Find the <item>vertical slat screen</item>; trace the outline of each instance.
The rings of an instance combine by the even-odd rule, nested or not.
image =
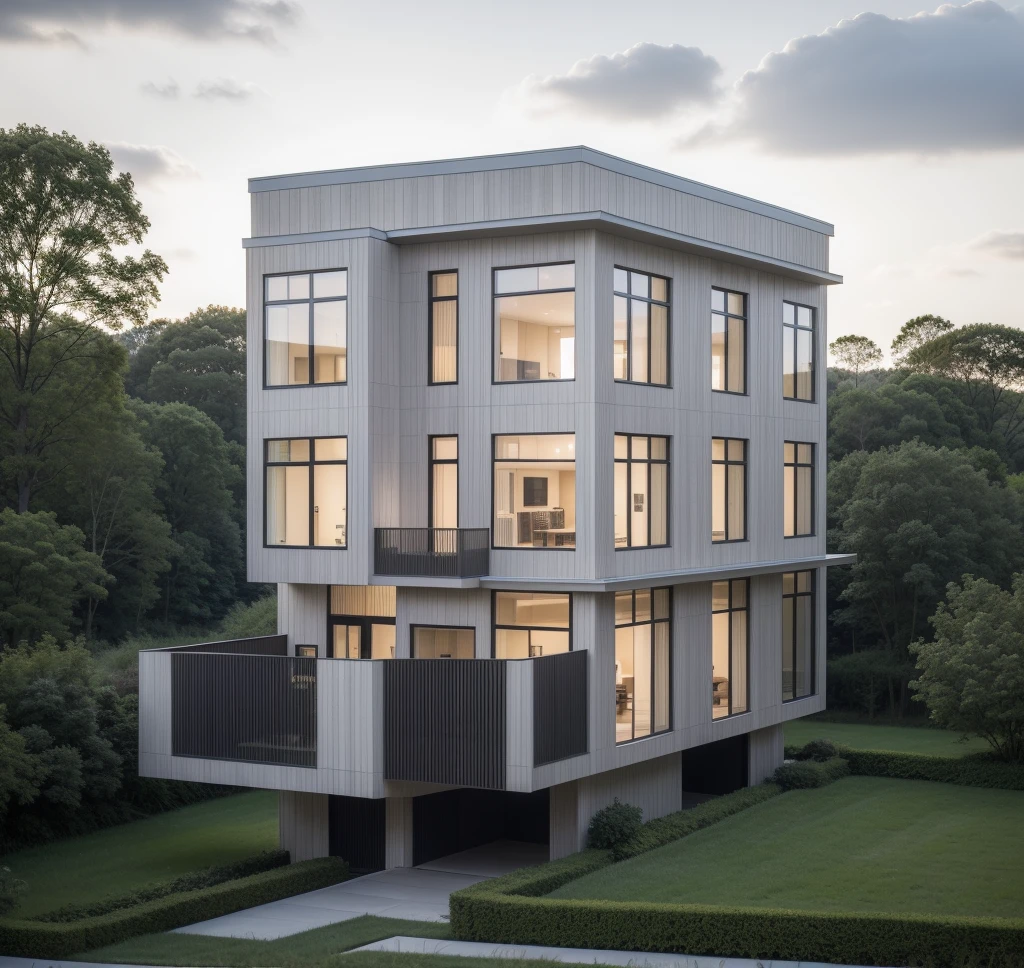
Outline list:
[[[489,573],[489,529],[423,528],[376,528],[374,534],[374,570],[377,575],[436,577],[479,577]]]
[[[187,652],[220,653],[246,655],[276,655],[283,656],[287,655],[287,635],[282,634],[221,641],[176,647],[169,651],[178,652]]]
[[[531,659],[533,665],[534,767],[586,753],[588,748],[588,651],[581,650]]]

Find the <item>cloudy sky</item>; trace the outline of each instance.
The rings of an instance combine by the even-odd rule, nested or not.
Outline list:
[[[362,0],[0,0],[0,128],[28,121],[109,145],[119,166],[133,173],[153,228],[148,241],[171,265],[158,315],[179,316],[209,302],[240,304],[243,298],[242,237],[248,234],[247,176],[582,144],[835,222],[832,267],[847,278],[831,295],[830,336],[863,332],[886,347],[903,320],[930,311],[963,323],[982,320],[1024,326],[1019,289],[1024,263],[1024,8],[987,0],[920,10],[920,0],[650,0],[520,0],[515,4],[470,0]]]

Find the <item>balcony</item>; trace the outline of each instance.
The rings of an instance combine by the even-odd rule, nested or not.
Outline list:
[[[376,528],[374,534],[374,570],[377,575],[393,577],[416,577],[455,579],[480,577],[489,574],[489,529],[423,528]]]

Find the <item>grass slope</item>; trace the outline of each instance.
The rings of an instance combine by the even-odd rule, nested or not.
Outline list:
[[[198,869],[228,863],[277,846],[277,794],[265,791],[257,791],[209,801],[90,834],[20,851],[7,856],[3,863],[27,884],[15,916],[32,917],[71,903],[81,904],[159,883]]]
[[[696,903],[811,910],[916,913],[1005,917],[1024,917],[1024,843],[1019,824],[1024,814],[1024,793],[963,787],[920,781],[851,777],[821,789],[790,792],[662,848],[596,872],[557,890],[552,897]]]
[[[959,732],[928,728],[827,722],[805,718],[787,722],[784,726],[785,744],[801,746],[814,739],[825,738],[856,749],[897,751],[956,757],[969,753],[986,751],[990,748],[984,740],[974,737],[962,742]]]

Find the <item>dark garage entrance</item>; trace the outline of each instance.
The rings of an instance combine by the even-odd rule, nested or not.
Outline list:
[[[549,798],[547,789],[530,793],[520,793],[462,788],[413,798],[413,865],[417,866],[445,856],[478,847],[496,840],[507,840],[547,845],[549,841]]]
[[[366,873],[383,870],[385,866],[385,798],[375,799],[334,795],[329,795],[328,800],[328,824],[329,854],[347,859],[353,872]]]
[[[681,753],[682,790],[684,794],[723,795],[748,786],[748,736],[743,734],[686,750]]]

